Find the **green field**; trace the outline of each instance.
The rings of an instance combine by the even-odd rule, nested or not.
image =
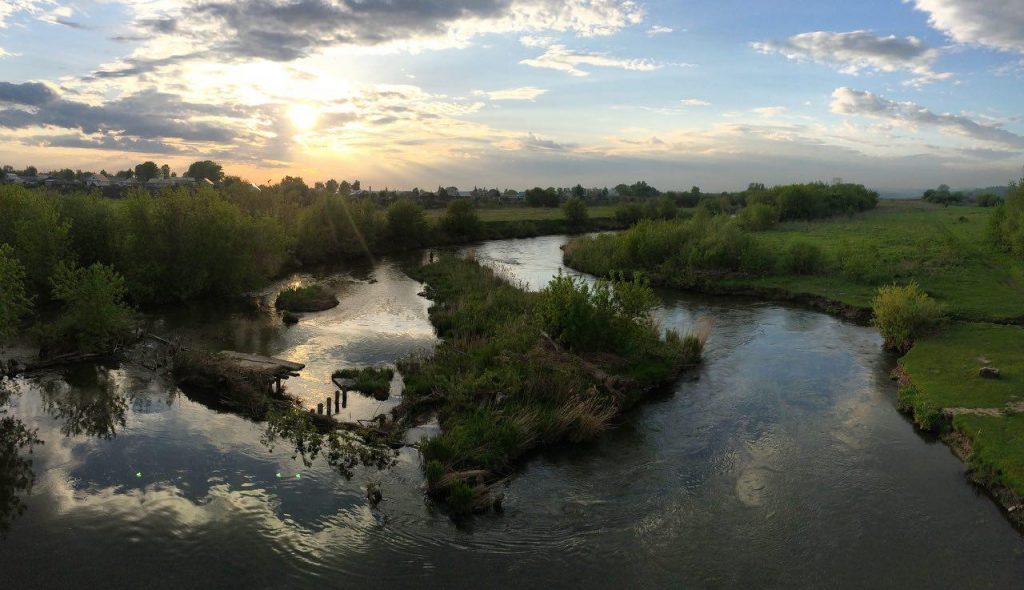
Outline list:
[[[527,221],[564,220],[565,216],[560,208],[538,207],[521,207],[512,206],[508,207],[478,208],[477,212],[481,221],[485,223],[492,222]],[[615,206],[592,206],[587,209],[588,214],[592,219],[611,218],[615,216]],[[427,212],[428,218],[437,219],[444,215],[445,209],[433,209]]]
[[[983,321],[1001,321],[1024,318],[1024,262],[991,248],[987,240],[988,217],[993,209],[973,207],[943,207],[918,201],[882,201],[877,209],[854,217],[810,222],[783,223],[775,229],[758,234],[759,239],[778,252],[797,239],[816,243],[835,267],[850,253],[871,258],[867,262],[882,279],[874,281],[853,280],[835,268],[824,273],[804,276],[778,274],[734,282],[761,286],[779,287],[793,292],[810,293],[861,307],[869,307],[877,286],[893,280],[901,282],[915,280],[933,297],[945,305],[953,318]]]

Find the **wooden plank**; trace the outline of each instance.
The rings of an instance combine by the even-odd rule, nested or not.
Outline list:
[[[238,352],[234,351],[221,351],[221,355],[241,365],[253,365],[259,369],[270,369],[282,373],[291,373],[300,371],[305,368],[304,364],[277,358]]]
[[[332,377],[332,381],[338,388],[346,391],[353,389],[355,384],[355,380],[350,378]]]

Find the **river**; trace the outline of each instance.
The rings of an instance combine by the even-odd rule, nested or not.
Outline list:
[[[1024,585],[1024,542],[991,501],[967,481],[963,466],[940,441],[919,434],[895,409],[895,388],[887,376],[894,364],[874,330],[808,310],[740,299],[712,298],[664,292],[658,318],[665,327],[688,327],[704,317],[715,322],[702,367],[664,394],[630,411],[618,427],[591,443],[550,449],[533,456],[505,488],[505,514],[487,514],[458,525],[424,501],[418,454],[407,446],[389,471],[359,467],[348,480],[319,460],[307,467],[283,444],[267,447],[262,426],[191,400],[165,379],[136,366],[87,366],[19,381],[9,407],[11,415],[38,432],[30,457],[36,481],[22,515],[6,514],[10,527],[0,545],[0,588],[145,588],[536,587],[645,588],[684,587],[908,587],[1009,588]],[[154,314],[153,331],[203,345],[282,356],[308,364],[301,377],[289,381],[287,390],[309,408],[330,394],[329,373],[342,366],[392,362],[408,354],[428,354],[435,342],[420,286],[403,273],[415,258],[386,258],[353,270],[294,275],[266,290],[266,301],[285,285],[317,279],[333,286],[342,304],[287,328],[264,310],[201,305]],[[537,289],[561,268],[563,236],[483,243],[465,251]],[[345,419],[372,416],[397,404],[400,381],[396,377],[394,396],[384,401],[351,395]],[[363,492],[369,481],[380,483],[385,501],[371,510]],[[11,473],[0,473],[0,501],[11,487]]]

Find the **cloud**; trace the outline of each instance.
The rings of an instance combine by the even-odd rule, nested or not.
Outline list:
[[[674,32],[673,28],[665,26],[654,25],[649,28],[647,32],[647,36],[654,36],[662,34],[666,34]]]
[[[764,117],[776,117],[783,114],[788,110],[784,107],[780,106],[772,106],[768,107],[764,107],[754,108],[750,110],[755,113]]]
[[[644,10],[632,0],[459,0],[437,1],[407,0],[221,0],[199,2],[182,10],[181,14],[165,15],[164,21],[185,18],[191,23],[213,23],[217,25],[176,33],[190,36],[202,44],[227,56],[292,61],[330,47],[343,46],[365,47],[430,40],[457,45],[475,36],[488,33],[548,31],[569,32],[582,36],[608,35],[642,21]],[[143,29],[151,24],[140,20],[136,25]]]
[[[5,103],[35,107],[40,106],[57,99],[58,97],[57,93],[46,84],[35,82],[31,82],[19,84],[15,84],[7,82],[0,82],[0,104]]]
[[[79,135],[61,135],[56,137],[44,136],[39,136],[27,139],[27,143],[35,143],[42,147],[63,147],[89,149],[96,149],[127,152],[136,152],[167,155],[181,153],[181,148],[157,140],[124,138],[105,135],[91,137]]]
[[[528,47],[542,48],[547,47],[555,43],[555,39],[553,37],[549,37],[529,35],[524,35],[519,38],[520,43],[525,46]]]
[[[918,38],[912,36],[901,38],[892,35],[883,37],[865,29],[843,33],[818,31],[799,34],[780,41],[753,43],[752,47],[764,54],[778,54],[795,61],[811,61],[832,66],[847,74],[856,75],[862,72],[880,71],[889,73],[903,71],[911,72],[915,76],[908,83],[918,85],[949,79],[952,74],[935,72],[932,67],[939,54],[938,50],[926,47]]]
[[[914,8],[929,14],[929,25],[943,32],[958,43],[980,45],[1006,51],[1024,52],[1024,0],[913,0]]]
[[[548,47],[545,53],[536,58],[522,60],[518,63],[532,67],[551,69],[579,77],[589,76],[588,72],[576,66],[584,66],[615,68],[636,71],[651,71],[659,69],[661,65],[649,59],[625,59],[613,57],[605,53],[589,52],[571,50],[562,45],[555,44]]]
[[[886,120],[894,124],[912,127],[923,126],[933,127],[941,131],[985,142],[995,143],[1014,148],[1024,148],[1024,137],[993,125],[983,124],[964,116],[949,114],[937,114],[913,102],[899,102],[886,99],[870,92],[853,90],[847,87],[840,87],[832,93],[831,111],[838,114],[864,116]]]
[[[226,124],[203,121],[203,117],[235,117],[243,114],[226,107],[188,103],[174,95],[149,91],[135,94],[97,106],[60,98],[45,85],[32,83],[17,85],[4,83],[0,88],[0,96],[8,102],[34,107],[31,111],[12,107],[0,110],[0,127],[11,129],[23,129],[33,127],[51,127],[79,130],[87,134],[114,134],[146,139],[174,138],[187,141],[208,142],[230,142],[238,137]]]
[[[681,100],[681,103],[686,106],[698,106],[702,107],[707,106],[711,106],[712,103],[701,99],[690,98]]]
[[[486,96],[493,101],[509,100],[528,101],[533,101],[538,97],[548,92],[548,90],[530,86],[524,87],[493,91],[475,91],[473,95],[482,96]]]

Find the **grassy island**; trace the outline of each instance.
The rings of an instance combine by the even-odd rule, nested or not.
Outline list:
[[[568,266],[600,276],[648,276],[655,284],[695,291],[745,295],[807,304],[857,320],[875,322],[891,348],[905,354],[896,372],[900,385],[898,404],[921,428],[938,433],[968,465],[971,477],[993,493],[1017,523],[1024,525],[1024,470],[1024,328],[1024,188],[1014,183],[1004,204],[994,207],[972,206],[947,207],[922,201],[882,201],[861,211],[801,218],[786,214],[776,194],[757,195],[731,216],[698,209],[692,220],[644,221],[623,233],[577,238],[564,249]],[[894,317],[879,317],[887,304],[903,308],[885,311]],[[905,331],[916,326],[922,328],[910,338]]]
[[[526,292],[490,269],[472,261],[445,258],[418,271],[416,278],[425,282],[432,305],[429,316],[443,340],[430,358],[406,361],[400,366],[406,385],[401,413],[411,417],[436,412],[443,432],[421,445],[430,493],[459,514],[490,505],[489,485],[509,474],[528,451],[551,444],[587,440],[609,427],[618,415],[651,391],[674,382],[684,370],[700,362],[704,335],[662,331],[649,316],[656,298],[648,285],[640,281],[599,281],[595,286],[567,276],[556,277],[542,292]]]
[[[289,312],[310,312],[323,311],[337,306],[340,302],[335,295],[324,287],[317,285],[293,288],[281,291],[275,302],[275,308]]]

